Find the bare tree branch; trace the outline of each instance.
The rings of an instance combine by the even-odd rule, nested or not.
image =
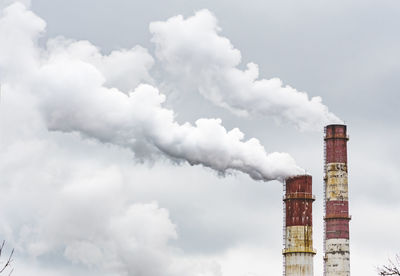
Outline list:
[[[6,267],[10,267],[12,260],[13,260],[12,257],[14,253],[14,249],[13,248],[6,262],[0,269],[0,273],[2,273],[8,268]],[[4,239],[2,243],[0,246],[0,257],[2,256],[5,244],[5,243]],[[13,269],[12,269],[9,274],[10,276],[13,271]]]
[[[378,267],[378,271],[379,275],[383,276],[388,275],[400,275],[400,255],[396,255],[395,260],[388,259],[388,265],[384,265],[380,267]]]

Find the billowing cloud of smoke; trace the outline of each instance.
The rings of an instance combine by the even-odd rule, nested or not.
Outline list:
[[[221,276],[221,268],[213,262],[193,260],[184,256],[179,249],[169,243],[178,237],[176,227],[169,217],[169,212],[154,202],[147,203],[135,202],[127,191],[132,184],[132,178],[127,182],[119,167],[105,165],[92,158],[86,159],[71,157],[68,151],[74,149],[56,141],[43,126],[43,113],[46,120],[46,126],[63,131],[77,131],[100,140],[131,147],[127,139],[137,140],[146,120],[135,117],[132,133],[125,133],[129,127],[120,129],[123,125],[132,122],[122,117],[129,115],[128,107],[139,108],[140,104],[130,105],[129,101],[141,101],[142,106],[135,112],[146,111],[142,116],[163,116],[163,111],[158,114],[150,114],[157,109],[147,110],[155,102],[164,99],[155,88],[148,86],[139,89],[142,93],[132,93],[139,98],[132,99],[112,86],[125,85],[135,77],[137,83],[148,78],[147,74],[131,77],[131,72],[139,72],[153,61],[146,51],[139,47],[105,56],[100,56],[98,50],[87,42],[74,42],[59,38],[48,43],[47,49],[38,49],[37,40],[46,23],[18,2],[0,12],[0,78],[3,90],[1,110],[1,147],[0,172],[2,176],[2,190],[0,201],[3,217],[0,223],[0,236],[16,249],[16,269],[19,275],[78,275],[207,276]],[[104,79],[112,66],[119,67],[119,62],[125,62],[121,55],[136,61],[124,68],[126,74],[110,79],[118,83],[114,84]],[[115,128],[107,130],[94,125],[103,124],[102,115],[107,118],[105,124]],[[143,137],[139,140],[154,151],[159,150]],[[116,131],[115,136],[108,136],[100,131]],[[39,260],[22,265],[23,258]],[[88,129],[89,120],[93,120],[93,129]],[[150,149],[141,151],[131,148],[139,155]],[[126,136],[117,141],[118,132]],[[121,125],[112,125],[120,119]],[[99,93],[99,101],[94,93]],[[156,119],[148,123],[158,123]],[[109,67],[103,70],[104,63]],[[46,273],[48,265],[51,272]],[[83,151],[89,150],[85,145]]]
[[[104,86],[112,88],[113,87],[117,88],[121,91],[128,91],[132,88],[138,86],[141,82],[152,83],[154,82],[149,74],[149,71],[154,63],[153,58],[144,47],[137,46],[129,50],[112,51],[110,55],[104,56],[99,52],[99,49],[87,41],[77,41],[69,40],[59,37],[49,41],[47,46],[50,53],[54,56],[79,60],[92,65],[101,73],[104,78]]]
[[[188,123],[178,124],[174,119],[175,115],[173,111],[162,107],[165,97],[154,86],[141,84],[133,91],[124,93],[118,88],[125,88],[150,79],[146,72],[153,62],[147,51],[139,47],[129,50],[112,52],[109,56],[102,56],[97,48],[87,42],[77,42],[59,38],[49,41],[46,49],[40,49],[36,42],[40,34],[44,31],[45,23],[21,4],[15,4],[4,10],[0,25],[0,40],[4,41],[0,46],[0,66],[2,82],[11,87],[18,87],[24,91],[30,91],[36,98],[50,129],[65,132],[78,132],[84,135],[98,140],[132,149],[137,158],[146,159],[163,155],[175,160],[186,161],[193,165],[200,164],[222,173],[232,170],[237,170],[245,173],[257,180],[281,179],[302,172],[289,155],[284,153],[275,153],[267,154],[264,148],[257,139],[243,140],[244,136],[237,128],[227,132],[219,119],[198,119],[194,126]]]
[[[153,35],[152,41],[156,44],[156,54],[158,58],[172,75],[175,81],[179,79],[196,86],[201,94],[215,104],[229,109],[240,115],[255,114],[270,116],[281,122],[289,122],[303,130],[319,130],[328,123],[341,123],[340,119],[330,112],[327,107],[323,105],[320,97],[314,97],[310,99],[306,93],[298,91],[292,87],[283,85],[282,81],[278,78],[268,79],[259,79],[258,65],[254,63],[249,63],[246,70],[242,70],[237,67],[241,61],[241,54],[239,50],[235,49],[228,39],[219,35],[220,28],[215,17],[207,10],[198,11],[194,16],[185,19],[180,15],[161,22],[154,22],[150,24],[150,31]]]
[[[170,245],[170,241],[178,237],[176,228],[169,217],[168,211],[153,203],[133,202],[125,193],[123,186],[125,182],[117,168],[104,167],[93,160],[80,163],[65,157],[68,150],[48,139],[52,135],[42,128],[44,123],[46,128],[60,132],[79,133],[86,137],[132,150],[137,158],[144,160],[166,157],[176,161],[186,161],[192,164],[200,164],[222,173],[232,170],[238,170],[258,180],[282,179],[287,176],[303,172],[288,154],[280,153],[267,154],[263,146],[256,139],[244,140],[244,135],[237,129],[227,131],[218,119],[200,119],[194,124],[177,124],[173,111],[162,107],[166,97],[157,90],[149,73],[154,61],[146,49],[138,46],[127,50],[114,51],[108,55],[103,55],[98,48],[87,41],[74,41],[59,37],[48,41],[45,48],[39,47],[37,43],[46,26],[45,22],[20,3],[15,3],[2,10],[0,17],[0,80],[7,102],[2,104],[2,113],[19,119],[9,125],[20,131],[0,142],[5,144],[0,165],[1,174],[15,170],[24,173],[13,174],[5,180],[12,188],[4,188],[0,202],[7,218],[0,223],[0,232],[16,249],[19,253],[38,258],[62,259],[91,268],[94,275],[193,276],[222,276],[219,264],[199,262],[183,257],[179,249]],[[12,210],[22,210],[20,214],[15,219]],[[79,274],[60,271],[59,275]],[[27,275],[32,275],[32,271],[28,269]],[[24,209],[19,205],[24,201]]]

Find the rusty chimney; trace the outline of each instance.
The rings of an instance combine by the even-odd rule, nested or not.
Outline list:
[[[325,195],[324,205],[325,209],[324,226],[324,276],[350,276],[350,271],[349,231],[349,222],[351,218],[349,215],[348,194],[348,180],[347,157],[347,143],[348,139],[346,125],[333,124],[325,127],[325,135],[324,139],[325,149],[324,148],[325,158],[324,189]]]
[[[313,276],[313,259],[315,252],[313,248],[312,227],[312,204],[315,199],[312,193],[312,177],[309,175],[299,175],[293,177],[287,178],[284,184],[285,193],[284,200],[284,248],[283,252],[284,258],[284,275],[289,276]]]

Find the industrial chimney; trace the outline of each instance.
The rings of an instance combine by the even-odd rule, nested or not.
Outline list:
[[[284,199],[284,248],[283,252],[284,258],[284,276],[313,276],[313,259],[315,252],[313,248],[312,229],[312,204],[315,199],[312,193],[312,177],[309,175],[299,175],[293,177],[287,178],[284,184],[285,194]]]
[[[324,187],[325,196],[324,205],[325,209],[324,226],[324,276],[350,276],[349,223],[351,217],[349,216],[348,195],[348,181],[347,158],[347,144],[348,138],[346,130],[346,125],[333,124],[325,127],[325,150],[325,164]]]

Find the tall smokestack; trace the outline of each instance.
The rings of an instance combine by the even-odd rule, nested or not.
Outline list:
[[[284,248],[283,252],[284,258],[284,275],[289,276],[313,276],[313,259],[315,252],[313,248],[312,229],[312,204],[315,199],[312,193],[312,177],[309,175],[299,175],[293,177],[287,178],[284,184],[285,193],[284,200]]]
[[[324,185],[325,197],[324,250],[324,276],[350,276],[349,223],[351,217],[349,216],[348,197],[348,181],[347,158],[347,144],[348,138],[345,125],[332,124],[325,127],[325,168]]]

